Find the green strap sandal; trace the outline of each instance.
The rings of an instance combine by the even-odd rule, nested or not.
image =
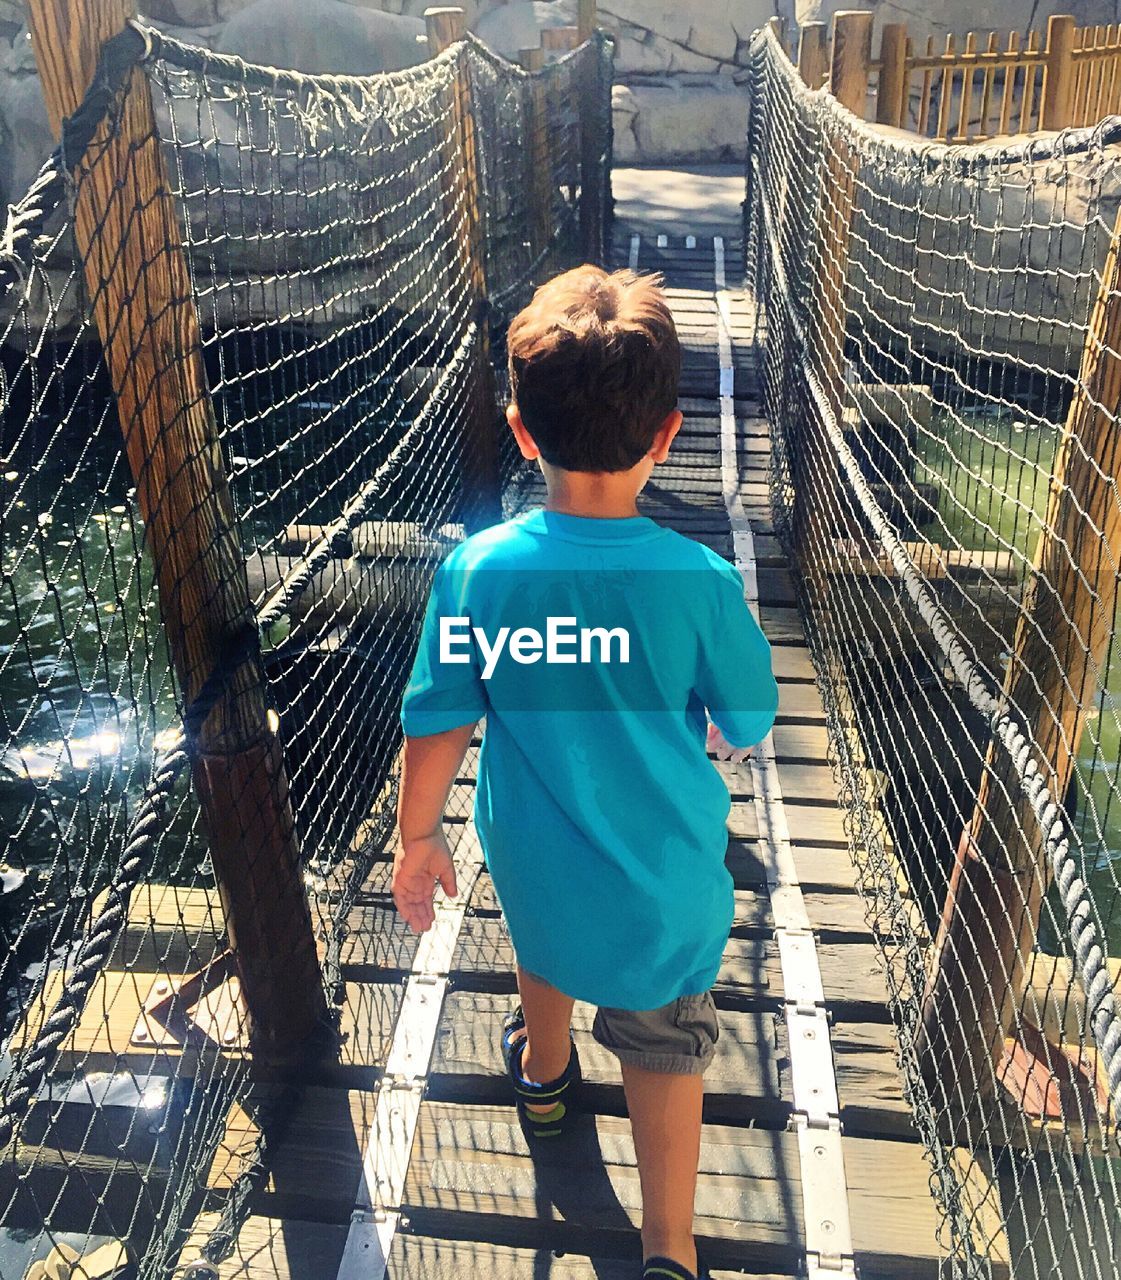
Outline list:
[[[652,1257],[645,1262],[642,1275],[644,1280],[698,1280],[697,1276],[680,1264],[667,1258],[661,1257]]]
[[[560,1077],[548,1083],[540,1084],[526,1080],[521,1073],[521,1060],[526,1041],[524,1017],[520,1005],[504,1022],[502,1040],[502,1054],[514,1092],[518,1115],[527,1138],[535,1141],[560,1137],[570,1132],[577,1113],[575,1102],[581,1080],[580,1063],[574,1043],[567,1067]],[[548,1111],[541,1112],[530,1110],[527,1104],[542,1106],[553,1103]]]

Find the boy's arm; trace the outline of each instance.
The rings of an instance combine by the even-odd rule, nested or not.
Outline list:
[[[722,758],[742,762],[740,751],[764,740],[774,721],[778,702],[778,689],[773,675],[770,647],[743,596],[743,585],[738,573],[728,568],[718,585],[718,605],[713,634],[704,638],[697,690],[717,731],[716,735],[710,735],[709,745]]]
[[[397,908],[416,932],[425,932],[434,922],[433,902],[436,884],[440,884],[449,898],[457,895],[455,870],[444,832],[443,815],[451,787],[468,749],[475,726],[473,722],[443,732],[405,739],[403,772],[398,809],[400,844],[394,861],[392,892]]]

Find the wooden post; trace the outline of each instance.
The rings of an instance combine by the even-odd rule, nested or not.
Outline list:
[[[817,217],[817,259],[806,264],[812,275],[810,307],[815,329],[815,347],[821,376],[836,422],[843,422],[848,393],[845,376],[845,352],[847,328],[847,284],[850,236],[856,198],[856,159],[844,138],[827,135],[820,178],[821,200]],[[817,474],[804,474],[795,507],[795,537],[801,557],[801,573],[812,591],[818,577],[821,558],[830,556],[832,539],[853,537],[858,531],[853,512],[837,493],[842,484],[831,445],[824,433],[817,429],[810,414],[806,424],[810,443],[805,457],[816,460]],[[863,116],[867,89],[873,14],[847,11],[834,15],[830,90],[845,106]]]
[[[907,28],[905,24],[890,23],[883,26],[881,36],[880,66],[878,80],[876,122],[896,127],[902,127],[906,112],[908,83],[907,68]]]
[[[176,209],[161,151],[147,78],[133,69],[113,128],[105,123],[75,171],[75,237],[115,397],[156,575],[163,624],[183,699],[190,706],[238,633],[254,624],[245,569],[202,359],[202,345]],[[242,661],[198,733],[193,775],[210,841],[209,846],[256,1046],[266,1054],[287,1058],[327,1016],[279,743],[269,727],[256,657]],[[93,76],[102,42],[121,31],[134,12],[131,0],[29,0],[30,30],[51,126],[58,136],[63,119],[76,110]]]
[[[1121,217],[1119,213],[1084,347],[1078,382],[1054,460],[1048,508],[1023,601],[1003,696],[1034,745],[1034,757],[1057,803],[1063,803],[1085,722],[1096,704],[1096,683],[1106,661],[1118,599],[1117,564],[1121,563],[1121,517],[1115,495],[1121,483],[1121,355]],[[926,994],[920,1053],[943,1072],[973,1064],[965,1092],[993,1093],[1007,1035],[1013,1026],[1027,981],[1050,870],[1041,834],[1003,747],[991,742],[973,816],[961,840],[952,870]]]
[[[546,52],[561,55],[576,48],[580,42],[579,37],[579,29],[575,26],[562,26],[558,27],[546,27],[541,30],[541,39],[542,47]]]
[[[798,53],[798,68],[803,82],[811,89],[818,89],[825,83],[829,73],[828,28],[825,23],[815,21],[804,24],[801,28]]]
[[[833,43],[830,80],[830,90],[840,103],[863,120],[866,110],[874,17],[870,11],[840,11],[833,16]]]
[[[1075,19],[1069,15],[1052,15],[1048,22],[1039,128],[1046,130],[1059,130],[1070,126],[1073,112],[1072,92],[1074,77],[1073,55],[1075,40]]]
[[[597,27],[597,0],[579,0],[577,25],[578,31],[578,42],[583,43],[592,38]]]
[[[469,285],[471,310],[479,326],[479,343],[471,408],[464,440],[464,488],[472,500],[473,510],[468,511],[467,525],[472,529],[485,527],[501,519],[501,475],[498,444],[497,396],[490,346],[489,320],[487,310],[486,248],[472,98],[467,65],[461,61],[454,83],[449,132],[444,140],[447,180],[445,203],[453,227],[463,209],[468,233],[457,241],[453,251],[459,255]],[[430,55],[435,57],[466,36],[465,10],[457,7],[433,7],[424,12]]]

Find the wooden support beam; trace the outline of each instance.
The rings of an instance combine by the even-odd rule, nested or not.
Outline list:
[[[579,0],[577,24],[579,43],[583,43],[592,37],[598,25],[597,0]]]
[[[464,434],[462,468],[466,508],[464,519],[469,531],[488,526],[501,519],[501,479],[498,444],[497,397],[490,347],[489,322],[486,309],[488,291],[478,152],[468,64],[461,59],[452,89],[448,131],[444,142],[447,180],[444,194],[449,226],[454,227],[462,215],[466,223],[466,235],[458,236],[455,243],[468,284],[471,311],[480,329],[470,406]],[[432,7],[424,12],[430,55],[437,56],[466,36],[466,14],[461,7]]]
[[[1072,122],[1074,106],[1073,95],[1075,72],[1073,57],[1076,34],[1075,20],[1071,15],[1055,14],[1048,19],[1047,42],[1044,54],[1044,72],[1040,113],[1040,128],[1047,130],[1057,130],[1069,127]]]
[[[1117,564],[1121,563],[1121,512],[1116,497],[1121,478],[1121,231],[1119,214],[1086,337],[1078,383],[1054,460],[1049,503],[1022,606],[1003,698],[1031,739],[1034,757],[1057,804],[1063,803],[1084,726],[1095,706],[1118,603]],[[965,1089],[992,1095],[1006,1034],[1033,1011],[1022,1000],[1031,975],[1042,902],[1052,878],[1042,836],[1006,752],[994,740],[989,747],[973,817],[962,837],[953,866],[926,993],[920,1053],[940,1072],[961,1071]]]
[[[225,666],[232,639],[254,624],[235,519],[202,358],[202,344],[177,209],[164,163],[147,78],[134,68],[113,119],[74,168],[75,239],[116,402],[158,585],[162,619],[183,700],[189,708],[213,672]],[[269,727],[256,655],[238,662],[216,704],[200,725],[193,774],[209,836],[209,847],[258,1047],[265,1054],[288,1057],[327,1016],[279,743]],[[93,77],[101,46],[134,16],[131,0],[29,0],[30,28],[50,123],[57,137],[63,120],[77,109]]]
[[[865,114],[871,58],[874,15],[866,11],[842,11],[834,14],[830,90],[840,103],[863,120]]]
[[[818,89],[825,83],[829,75],[828,27],[825,22],[815,21],[803,24],[800,33],[798,53],[798,68],[803,82],[811,89]]]
[[[908,85],[907,62],[907,28],[905,24],[889,23],[882,27],[876,110],[876,122],[896,127],[902,127],[906,112]]]
[[[432,57],[437,56],[452,44],[464,37],[466,32],[466,19],[465,12],[461,7],[451,6],[427,8],[424,13],[429,52]]]
[[[575,26],[563,26],[559,27],[546,27],[541,30],[541,41],[542,47],[547,53],[562,54],[576,48],[580,42],[579,35],[579,28]]]

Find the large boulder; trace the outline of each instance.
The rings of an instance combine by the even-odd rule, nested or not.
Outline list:
[[[741,162],[745,154],[746,104],[745,91],[726,75],[666,77],[660,80],[616,85],[613,101],[615,158],[618,163],[648,163],[652,164]]]
[[[218,51],[235,55],[249,62],[312,73],[361,75],[413,66],[428,57],[422,20],[360,7],[337,0],[256,0],[230,18],[216,44]]]
[[[516,0],[514,2],[482,13],[474,23],[475,34],[497,53],[511,61],[517,61],[521,49],[537,47],[540,43],[540,33],[544,28],[574,25],[576,20],[576,0]]]

